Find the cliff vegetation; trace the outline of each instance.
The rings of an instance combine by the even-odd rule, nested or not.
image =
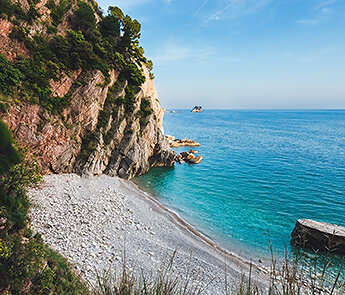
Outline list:
[[[117,7],[110,6],[105,16],[96,3],[71,0],[21,0],[15,3],[8,0],[0,0],[0,110],[3,120],[13,132],[15,138],[29,148],[29,153],[37,156],[43,173],[52,173],[75,172],[90,176],[105,173],[127,178],[146,172],[151,166],[172,165],[174,156],[163,135],[162,128],[163,115],[154,86],[152,70],[153,63],[144,57],[144,50],[139,44],[141,26],[138,21],[125,14]]]
[[[13,142],[12,135],[4,123],[0,121],[0,294],[80,294],[88,292],[86,284],[82,282],[80,278],[69,264],[67,260],[44,244],[42,239],[39,234],[33,235],[27,221],[27,214],[30,204],[27,195],[27,188],[37,185],[41,178],[38,165],[34,159],[27,156],[27,149],[21,148],[18,144]]]

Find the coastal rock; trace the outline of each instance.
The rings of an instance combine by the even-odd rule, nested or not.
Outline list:
[[[183,139],[177,139],[173,140],[170,144],[170,147],[174,147],[175,148],[183,146],[188,146],[192,147],[199,146],[201,145],[199,143],[195,141],[190,139],[185,138]]]
[[[189,153],[197,154],[198,152],[198,151],[191,149],[189,149]]]
[[[136,97],[135,110],[131,113],[126,112],[123,104],[117,108],[117,112],[110,116],[109,122],[105,128],[104,133],[100,132],[92,138],[92,150],[86,150],[82,144],[83,140],[97,129],[98,117],[105,104],[109,88],[117,81],[118,73],[113,70],[110,74],[110,84],[104,85],[104,76],[99,70],[85,73],[77,71],[69,76],[62,76],[59,83],[52,81],[53,96],[60,96],[67,93],[78,78],[83,77],[88,80],[87,85],[82,85],[74,89],[70,105],[66,108],[61,116],[52,115],[37,105],[24,104],[20,106],[10,105],[7,112],[2,119],[12,131],[16,140],[30,149],[30,153],[37,156],[43,174],[76,172],[87,177],[99,175],[103,173],[128,179],[146,172],[153,166],[170,166],[174,164],[175,152],[170,149],[169,143],[163,134],[162,122],[164,113],[160,106],[157,94],[152,79],[150,79],[148,70],[144,66],[144,73],[147,80],[139,87]],[[145,120],[144,125],[136,115],[143,99],[149,101],[152,112]],[[106,133],[108,136],[107,143],[104,137]],[[124,95],[120,91],[117,96]]]
[[[307,219],[301,219],[297,221],[295,227],[291,235],[293,242],[297,245],[301,246],[315,249],[319,249],[323,251],[327,251],[345,254],[345,227],[329,223],[319,222],[313,220]]]
[[[193,158],[188,160],[189,163],[195,164],[199,164],[202,160],[203,159],[201,155],[197,156]]]
[[[176,140],[175,139],[175,137],[170,135],[165,135],[165,136],[169,142],[172,141]]]
[[[195,155],[191,153],[187,155],[189,156],[186,157],[187,160],[191,160],[196,157],[195,156]]]
[[[182,152],[179,154],[183,157],[181,158],[185,158],[190,154],[188,152]]]
[[[175,152],[170,149],[169,142],[164,136],[162,124],[164,112],[160,105],[154,83],[146,65],[134,60],[132,66],[136,66],[145,77],[145,82],[133,88],[133,106],[126,109],[123,101],[130,78],[118,79],[122,69],[115,64],[109,66],[109,77],[105,77],[102,71],[80,68],[68,73],[61,70],[55,80],[46,78],[51,92],[50,96],[58,101],[68,96],[68,105],[58,115],[45,109],[42,103],[29,103],[10,96],[4,100],[0,96],[1,101],[6,107],[6,112],[1,113],[1,118],[9,127],[21,145],[29,148],[29,155],[37,156],[43,174],[75,172],[86,177],[99,175],[103,173],[128,179],[146,172],[153,166],[170,166],[174,164]],[[16,62],[18,56],[31,57],[32,53],[26,43],[10,37],[14,26],[11,18],[5,19],[0,15],[0,52],[12,62]],[[49,41],[54,35],[48,32],[48,26],[53,21],[50,10],[46,5],[47,1],[43,0],[36,3],[35,8],[40,12],[38,17],[29,22],[23,21],[15,25],[25,30],[29,39],[37,35]],[[57,28],[57,34],[64,37],[71,28],[70,20],[76,10],[77,1],[66,9]],[[30,7],[28,0],[19,0],[18,3],[24,11],[28,11]],[[100,17],[95,13],[96,20],[100,22]],[[145,104],[146,112],[141,111]],[[96,6],[91,2],[91,7]]]
[[[198,112],[202,112],[202,106],[195,106],[192,110],[191,112],[195,113]]]
[[[183,164],[186,162],[190,163],[191,164],[197,164],[201,162],[202,160],[202,155],[196,156],[192,153],[184,152],[179,153],[181,154],[176,155],[175,159],[178,163]]]

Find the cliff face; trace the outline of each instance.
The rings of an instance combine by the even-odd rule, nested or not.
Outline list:
[[[133,112],[127,113],[123,105],[119,107],[117,111],[111,115],[105,130],[107,134],[111,134],[111,138],[106,143],[104,133],[100,133],[95,147],[86,160],[78,160],[74,171],[86,176],[98,175],[104,173],[113,176],[119,176],[123,178],[128,178],[145,173],[153,166],[171,166],[174,162],[175,153],[170,149],[169,144],[163,134],[162,126],[163,112],[159,102],[153,82],[149,77],[149,73],[145,67],[144,71],[146,80],[139,90],[136,94],[136,103]],[[149,101],[153,112],[142,121],[137,115],[143,100]],[[118,95],[123,97],[125,85]]]
[[[171,150],[168,143],[163,134],[162,124],[163,114],[154,85],[149,72],[145,65],[135,63],[138,68],[142,67],[142,71],[145,76],[145,82],[139,86],[135,87],[133,107],[129,110],[121,101],[126,95],[127,87],[129,83],[128,79],[119,79],[120,73],[116,66],[112,67],[107,78],[100,70],[89,70],[81,69],[66,73],[62,71],[58,74],[58,79],[49,79],[49,85],[52,98],[60,98],[70,94],[70,100],[68,106],[62,110],[60,114],[53,114],[40,105],[8,99],[0,94],[0,100],[6,105],[7,111],[1,114],[2,119],[9,127],[18,141],[29,148],[31,153],[37,157],[44,174],[76,172],[85,176],[91,176],[98,175],[103,173],[124,178],[128,178],[145,173],[153,166],[166,166],[173,165],[175,153]],[[24,43],[9,37],[13,26],[11,22],[0,17],[0,51],[13,63],[19,55],[30,57],[30,51],[26,48]],[[31,35],[39,33],[43,36],[47,30],[39,25],[44,20],[49,20],[49,10],[44,6],[47,1],[38,2],[35,7],[41,12],[40,18],[41,22],[37,21],[30,25],[24,23]],[[66,35],[65,31],[70,27],[67,21],[62,21],[57,28],[57,32],[62,36]],[[71,13],[70,9],[62,18],[66,20]],[[100,120],[106,121],[104,125],[98,124]],[[143,112],[143,105],[150,112]]]
[[[148,69],[144,69],[146,80],[136,94],[136,102],[134,111],[130,113],[126,112],[123,105],[119,106],[115,118],[111,115],[106,127],[107,131],[113,130],[109,141],[106,145],[102,132],[95,134],[96,138],[93,144],[92,151],[86,151],[82,149],[82,139],[96,130],[99,112],[103,109],[109,88],[116,82],[117,73],[112,71],[110,84],[106,86],[100,86],[104,81],[104,77],[100,71],[90,73],[87,85],[81,86],[74,91],[70,106],[63,113],[64,121],[58,116],[53,116],[37,105],[31,105],[11,106],[6,115],[2,118],[12,131],[16,140],[29,147],[31,152],[36,155],[41,165],[43,174],[76,172],[86,176],[95,176],[103,173],[128,179],[146,172],[153,166],[173,166],[175,153],[170,149],[169,144],[163,134],[162,124],[163,114],[153,82],[149,77]],[[150,103],[153,113],[146,118],[145,126],[140,123],[140,119],[136,115],[143,99],[147,99]],[[61,83],[55,90],[67,93],[73,85],[73,79],[66,76],[61,79]],[[85,155],[82,160],[80,156],[83,151]],[[123,95],[122,91],[119,96]]]

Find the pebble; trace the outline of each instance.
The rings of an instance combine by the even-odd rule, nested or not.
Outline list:
[[[29,214],[34,232],[40,232],[46,243],[66,257],[82,271],[91,284],[96,284],[95,272],[102,273],[109,270],[111,264],[121,270],[122,264],[126,264],[129,268],[141,275],[146,271],[148,277],[152,275],[151,271],[160,271],[164,257],[169,257],[176,248],[179,252],[174,264],[173,271],[182,276],[186,275],[189,271],[191,263],[205,275],[205,283],[210,282],[219,275],[224,266],[224,260],[221,255],[219,266],[212,270],[208,258],[216,260],[210,253],[211,248],[206,246],[201,242],[196,246],[195,237],[191,238],[191,234],[182,233],[174,229],[174,225],[166,219],[167,212],[161,213],[152,209],[155,205],[138,197],[138,193],[128,192],[129,188],[122,184],[122,180],[105,176],[96,177],[91,179],[82,178],[74,174],[52,175],[43,177],[46,182],[40,189],[32,189],[29,193],[30,200],[34,205]],[[220,284],[218,279],[215,284],[208,285],[206,294],[223,294]],[[200,257],[192,260],[190,254],[195,249],[207,249],[199,251]]]

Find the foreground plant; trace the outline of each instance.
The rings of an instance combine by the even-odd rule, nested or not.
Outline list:
[[[93,290],[93,295],[170,295],[181,294],[185,295],[202,294],[203,288],[196,284],[198,280],[198,272],[195,273],[190,270],[188,270],[183,280],[176,273],[173,266],[175,257],[177,253],[176,249],[168,260],[166,256],[162,259],[161,267],[158,272],[147,277],[143,273],[139,278],[134,276],[128,269],[125,263],[122,268],[122,271],[118,274],[109,270],[101,274],[97,273],[97,285]]]
[[[38,165],[34,158],[28,156],[27,150],[13,143],[12,135],[4,123],[0,121],[0,294],[84,294],[89,292],[86,284],[82,282],[66,259],[46,246],[39,234],[33,235],[28,223],[27,214],[30,204],[27,194],[27,189],[40,183],[41,177]]]

